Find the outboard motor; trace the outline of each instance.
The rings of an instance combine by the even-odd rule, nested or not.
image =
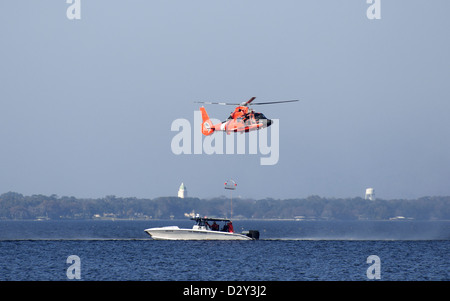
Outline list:
[[[251,230],[247,231],[244,231],[243,234],[255,240],[259,240],[259,237],[260,235],[258,230]]]

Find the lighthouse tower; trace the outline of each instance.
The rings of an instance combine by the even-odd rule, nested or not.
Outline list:
[[[185,185],[183,184],[185,183],[181,183],[180,187],[178,191],[178,196],[179,198],[183,198],[187,197],[187,190]]]

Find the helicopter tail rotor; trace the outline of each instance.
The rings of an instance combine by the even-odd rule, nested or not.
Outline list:
[[[213,133],[215,129],[213,124],[210,119],[204,107],[202,106],[200,109],[202,116],[202,131],[203,135],[207,136],[212,134]]]

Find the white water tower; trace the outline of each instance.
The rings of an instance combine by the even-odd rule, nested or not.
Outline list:
[[[237,185],[235,181],[231,179],[229,180],[228,180],[224,183],[225,187],[223,188],[230,190],[230,214],[231,214],[230,218],[232,218],[233,211],[232,208],[232,191],[235,190]]]
[[[375,200],[375,193],[373,188],[367,188],[366,190],[365,197],[366,201],[367,199],[372,201]]]

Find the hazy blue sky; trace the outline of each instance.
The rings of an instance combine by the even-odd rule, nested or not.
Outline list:
[[[282,0],[278,1],[246,0],[134,0],[130,1],[100,0],[81,0],[81,20],[69,20],[65,12],[69,6],[65,1],[4,0],[0,5],[0,192],[15,191],[28,195],[37,194],[84,197],[120,196],[153,197],[175,195],[181,182],[185,182],[190,196],[211,197],[228,194],[223,188],[224,181],[231,177],[238,183],[237,195],[256,198],[288,198],[309,196],[346,197],[363,196],[366,187],[373,187],[379,198],[414,198],[427,195],[450,195],[450,12],[450,0],[381,1],[381,20],[369,20],[365,14],[369,4],[364,0]],[[260,166],[260,155],[174,155],[170,143],[177,132],[170,131],[172,122],[180,117],[194,122],[194,113],[199,107],[194,101],[244,101],[254,96],[260,101],[300,99],[298,103],[254,107],[270,118],[280,119],[279,163],[272,166]],[[225,120],[233,107],[207,106],[210,117]]]

